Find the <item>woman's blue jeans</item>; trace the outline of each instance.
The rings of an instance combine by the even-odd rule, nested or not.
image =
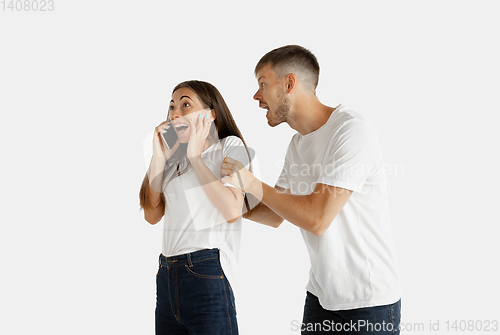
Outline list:
[[[156,279],[157,287],[157,298],[155,314],[155,326],[157,335],[174,334],[205,335],[237,335],[238,331],[234,295],[231,287],[223,272],[220,262],[218,249],[206,249],[195,252],[177,256],[167,257],[160,255],[159,262],[159,268]]]

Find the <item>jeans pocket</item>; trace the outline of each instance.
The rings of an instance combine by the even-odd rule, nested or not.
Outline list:
[[[210,279],[220,279],[224,278],[222,274],[222,270],[220,264],[217,260],[205,260],[194,263],[190,267],[187,263],[185,266],[186,271],[191,275],[199,278]]]
[[[162,267],[160,263],[156,276],[157,278],[159,274]]]

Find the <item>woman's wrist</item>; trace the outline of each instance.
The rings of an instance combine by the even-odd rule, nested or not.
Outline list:
[[[193,167],[194,168],[195,168],[202,165],[200,164],[204,164],[203,159],[202,161],[201,156],[193,156],[195,157],[190,157],[188,158],[190,162]]]
[[[166,153],[162,153],[158,154],[153,154],[152,159],[153,162],[159,163],[163,162],[166,163],[166,161],[170,158],[168,157],[167,157]]]

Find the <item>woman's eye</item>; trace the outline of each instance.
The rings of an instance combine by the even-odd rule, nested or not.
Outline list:
[[[186,102],[186,103],[183,104],[183,107],[189,107],[190,105],[190,104]]]
[[[261,87],[264,88],[265,84],[263,83],[261,83]]]
[[[173,110],[175,108],[173,106],[169,106],[169,110]]]

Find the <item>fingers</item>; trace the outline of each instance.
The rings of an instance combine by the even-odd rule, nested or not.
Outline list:
[[[221,167],[220,174],[222,176],[229,176],[229,172],[225,167]]]
[[[221,176],[228,176],[234,173],[233,169],[229,167],[229,163],[228,165],[225,160],[224,160],[221,165]]]
[[[208,135],[212,121],[213,121],[210,108],[204,110],[192,113],[187,117],[188,121],[190,124],[190,130],[192,136],[198,134],[202,137],[206,137]]]
[[[162,133],[166,132],[167,129],[170,128],[170,121],[165,121],[156,127],[155,128],[156,133]]]
[[[223,164],[225,164],[236,171],[243,169],[245,167],[240,161],[233,159],[229,157],[225,157],[224,160]]]
[[[190,129],[190,133],[192,137],[196,132],[196,122],[197,120],[192,117],[194,117],[194,113],[190,115],[189,115],[187,119],[188,119]]]
[[[205,139],[209,132],[209,123],[207,117],[207,115],[200,114],[199,120],[200,118],[200,126],[202,130],[202,137]]]
[[[221,175],[231,175],[235,173],[239,173],[239,171],[245,168],[242,163],[236,160],[232,159],[226,156],[221,164]],[[231,163],[231,161],[233,162],[235,163]]]
[[[229,162],[228,163],[228,164],[235,165],[236,163],[240,163],[240,162],[234,159],[229,157],[225,157],[225,161]]]
[[[226,160],[226,158],[225,158],[222,163],[221,166],[221,174],[223,171],[224,175],[229,175],[234,172],[231,165],[231,169],[229,165],[229,164]]]
[[[206,129],[208,128],[209,123],[208,118],[208,114],[204,114],[206,115],[201,117],[203,125],[203,128]]]
[[[200,129],[204,130],[203,131],[203,135],[208,135],[212,121],[211,109],[206,109],[199,114],[200,125]]]

